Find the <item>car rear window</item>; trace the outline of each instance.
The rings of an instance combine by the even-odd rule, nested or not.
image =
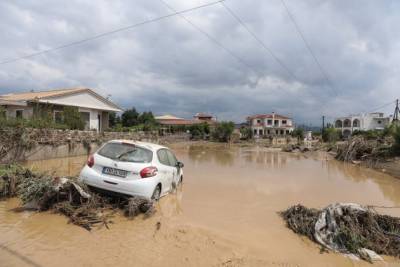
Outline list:
[[[102,156],[112,159],[122,161],[131,162],[144,163],[148,163],[152,161],[153,153],[149,150],[132,144],[116,143],[108,143],[100,149],[97,153]]]

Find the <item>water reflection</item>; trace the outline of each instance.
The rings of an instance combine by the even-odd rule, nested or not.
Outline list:
[[[360,166],[356,166],[352,164],[347,164],[333,160],[325,161],[324,166],[330,175],[334,175],[339,173],[343,173],[345,178],[352,181],[356,183],[364,183],[369,182],[377,185],[382,192],[385,197],[395,203],[400,203],[400,196],[399,192],[400,186],[400,179],[395,179],[389,175],[376,171],[372,169],[368,169]]]
[[[188,150],[188,156],[191,161],[196,163],[211,162],[215,162],[220,165],[225,166],[231,166],[234,164],[235,154],[233,150],[224,148],[225,147],[217,148],[210,148],[195,146],[190,146]]]

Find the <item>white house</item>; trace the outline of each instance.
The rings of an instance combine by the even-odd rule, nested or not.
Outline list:
[[[360,131],[375,130],[382,130],[391,123],[391,117],[384,117],[384,113],[378,112],[372,113],[364,113],[356,115],[352,115],[344,117],[336,118],[335,121],[335,128],[342,131],[342,135],[346,137],[351,135],[356,130]]]
[[[0,105],[5,111],[5,116],[9,118],[22,118],[29,119],[34,115],[35,109],[38,105],[50,107],[55,121],[61,120],[63,108],[67,106],[77,107],[85,123],[85,130],[92,130],[101,131],[108,128],[109,118],[109,112],[119,112],[123,110],[108,99],[96,93],[92,89],[86,88],[71,88],[69,89],[63,89],[47,91],[33,91],[21,93],[12,93],[4,95],[0,95]]]
[[[247,121],[252,131],[254,137],[258,137],[263,136],[282,135],[280,136],[289,135],[294,130],[294,126],[291,118],[277,114],[273,113],[271,114],[260,114],[247,117]]]

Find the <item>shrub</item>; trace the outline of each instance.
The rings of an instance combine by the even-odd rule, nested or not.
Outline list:
[[[194,124],[189,126],[188,129],[190,132],[192,140],[193,139],[202,139],[206,137],[206,136],[210,134],[210,129],[208,124],[206,123],[202,123],[198,124]]]
[[[340,139],[341,139],[341,134],[340,130],[338,130],[332,127],[328,128],[325,128],[322,133],[322,138],[324,142],[327,142],[334,143]]]
[[[0,106],[0,119],[5,119],[6,117],[6,109],[5,111],[4,107]]]
[[[118,123],[120,123],[121,118],[114,112],[110,112],[109,115],[109,127],[111,128],[115,127]]]
[[[85,123],[82,118],[80,113],[77,107],[73,107],[65,106],[63,112],[63,121],[66,126],[70,129],[83,130],[85,127]]]
[[[251,128],[247,127],[242,127],[241,129],[240,127],[241,139],[246,140],[247,140],[252,138],[252,132]]]
[[[212,133],[212,136],[214,140],[221,142],[226,142],[230,141],[230,138],[233,132],[234,128],[234,123],[232,122],[221,122],[217,124]]]
[[[361,130],[356,130],[351,134],[354,136],[362,136],[366,139],[369,140],[373,140],[382,137],[383,133],[383,131],[373,130],[369,130],[365,131]]]
[[[392,147],[392,152],[393,150],[394,155],[400,155],[400,125],[395,125],[392,129],[392,135],[394,139],[394,143]]]

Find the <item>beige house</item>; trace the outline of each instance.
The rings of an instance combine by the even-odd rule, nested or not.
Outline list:
[[[56,122],[61,119],[63,108],[67,106],[77,107],[85,123],[85,130],[91,130],[102,131],[108,128],[110,112],[119,112],[123,110],[114,103],[98,94],[91,89],[87,88],[71,88],[69,89],[63,89],[47,91],[33,91],[21,93],[12,93],[4,95],[0,95],[0,105],[5,111],[4,115],[8,118],[23,118],[28,119],[32,117],[34,113],[35,107],[39,105],[51,107],[51,111]]]
[[[248,124],[252,131],[253,137],[272,136],[278,135],[280,136],[289,135],[294,130],[294,126],[291,118],[277,114],[274,113],[270,114],[259,114],[247,117]]]

